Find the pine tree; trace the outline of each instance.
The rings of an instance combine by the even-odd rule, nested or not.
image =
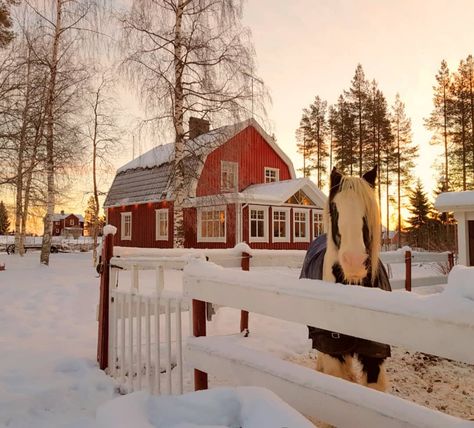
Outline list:
[[[465,67],[467,75],[467,84],[468,92],[469,110],[470,132],[470,165],[471,171],[469,175],[471,176],[471,186],[474,186],[474,60],[471,54],[466,59]]]
[[[351,112],[355,120],[355,138],[357,146],[357,150],[358,168],[359,176],[363,176],[363,161],[368,143],[368,130],[367,119],[368,111],[369,89],[369,85],[367,81],[361,64],[358,64],[349,90],[346,94],[349,102]]]
[[[452,124],[452,110],[451,75],[446,61],[444,59],[436,76],[437,85],[433,87],[434,94],[433,99],[433,110],[429,118],[425,122],[428,129],[434,132],[433,141],[434,144],[442,143],[444,147],[444,163],[443,167],[446,184],[450,189],[450,180],[449,159],[448,155],[449,149],[449,140]]]
[[[304,109],[302,118],[300,122],[300,127],[297,129],[298,151],[303,154],[304,165],[303,170],[304,176],[309,176],[312,170],[316,171],[316,183],[320,189],[323,185],[323,176],[326,172],[326,162],[328,155],[328,149],[326,140],[327,134],[327,123],[326,118],[327,102],[322,100],[319,96],[316,96],[314,102],[310,105],[308,109]]]
[[[0,235],[4,235],[8,232],[10,227],[10,223],[8,213],[4,204],[3,201],[0,201]]]
[[[417,147],[412,145],[412,140],[411,121],[406,115],[404,104],[397,93],[395,102],[392,108],[391,123],[394,140],[395,171],[397,178],[396,184],[397,192],[398,228],[399,234],[402,229],[402,220],[401,216],[402,198],[408,190],[412,179],[411,171],[414,166],[414,159],[417,153]],[[397,243],[400,247],[400,242]]]
[[[453,133],[452,140],[454,148],[450,153],[451,171],[451,189],[458,189],[467,190],[468,182],[468,169],[471,170],[469,164],[473,162],[470,155],[470,144],[471,120],[470,115],[471,111],[470,104],[470,72],[467,63],[461,59],[457,72],[453,76],[451,87],[453,115]]]
[[[353,176],[355,168],[354,167],[357,161],[356,144],[355,140],[356,128],[355,119],[351,111],[348,103],[344,96],[340,94],[337,104],[331,108],[330,115],[330,121],[333,132],[333,160],[335,165],[340,171]]]
[[[408,230],[417,247],[421,247],[424,243],[424,238],[426,234],[426,227],[429,223],[431,211],[431,207],[421,181],[418,179],[415,187],[409,196],[410,205],[408,209],[411,215],[408,219],[409,226]]]
[[[96,206],[95,199],[93,195],[91,195],[88,200],[87,206],[85,211],[84,222],[84,226],[85,230],[88,230],[89,236],[93,236],[93,232],[94,228],[98,221],[98,219],[96,215],[97,209],[96,211]]]
[[[312,165],[310,161],[313,157],[315,152],[315,143],[312,130],[311,123],[310,112],[306,107],[301,118],[299,127],[296,131],[297,146],[297,150],[303,157],[303,168],[301,169],[304,177],[310,177],[312,170]]]

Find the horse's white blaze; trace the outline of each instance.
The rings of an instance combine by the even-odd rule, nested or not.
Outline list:
[[[367,258],[367,254],[363,237],[363,218],[365,214],[365,210],[361,200],[354,198],[353,192],[341,192],[336,195],[333,201],[336,205],[339,215],[338,227],[342,238],[338,254],[338,261],[342,268],[346,279],[350,282],[358,282],[367,276],[367,270],[364,263]]]

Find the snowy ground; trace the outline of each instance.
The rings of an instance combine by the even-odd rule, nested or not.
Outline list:
[[[51,254],[51,266],[47,268],[39,265],[39,253],[31,252],[22,258],[0,254],[0,262],[5,262],[7,271],[0,272],[0,300],[3,304],[0,313],[0,342],[2,353],[0,361],[0,426],[19,427],[97,427],[96,409],[118,395],[115,382],[97,369],[95,361],[97,325],[96,320],[96,307],[98,296],[98,280],[92,266],[90,253]],[[474,367],[404,351],[396,348],[388,366],[394,394],[447,413],[466,418],[472,418],[474,413]],[[316,355],[310,349],[306,327],[266,317],[250,314],[251,337],[244,339],[248,346],[269,350],[285,358],[310,367],[314,367]],[[222,334],[235,333],[239,323],[239,311],[221,308],[209,327],[209,334]],[[211,379],[211,385],[226,385],[225,379]],[[191,390],[190,374],[186,378],[186,390]],[[180,287],[174,282],[174,288]]]

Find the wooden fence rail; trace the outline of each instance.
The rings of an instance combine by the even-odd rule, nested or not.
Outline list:
[[[289,321],[310,325],[359,337],[402,346],[415,351],[420,351],[468,363],[474,364],[474,320],[472,316],[474,304],[471,300],[451,295],[420,296],[410,293],[387,293],[379,290],[331,284],[313,280],[298,280],[260,272],[232,272],[232,275],[217,266],[201,262],[188,265],[185,269],[184,285],[185,296],[195,301],[193,319],[202,326],[205,322],[204,301]],[[473,427],[474,423],[467,422],[361,386],[347,383],[284,361],[275,362],[275,357],[229,341],[228,337],[199,337],[187,343],[187,359],[199,372],[198,380],[202,380],[207,372],[225,376],[236,382],[269,387],[301,412],[341,427],[353,427],[356,420],[358,426],[411,427],[451,427],[458,426]],[[206,335],[203,327],[200,336]],[[202,389],[207,384],[199,384]]]

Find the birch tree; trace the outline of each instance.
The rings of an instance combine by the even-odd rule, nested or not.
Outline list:
[[[123,63],[128,76],[136,84],[150,116],[148,121],[163,128],[169,127],[173,130],[175,147],[173,165],[174,223],[174,247],[182,247],[184,240],[182,205],[188,193],[189,175],[194,172],[186,169],[185,160],[187,155],[185,142],[188,132],[185,126],[185,119],[191,115],[221,123],[243,117],[249,117],[249,106],[257,94],[253,85],[255,78],[254,54],[248,30],[241,26],[242,0],[133,0],[131,9],[122,15],[123,43],[126,54]]]
[[[85,131],[85,136],[91,151],[92,169],[92,184],[93,190],[91,198],[93,203],[89,200],[88,208],[90,212],[90,224],[91,234],[93,238],[93,265],[96,266],[97,262],[97,241],[100,223],[100,212],[99,196],[105,193],[99,189],[99,181],[98,174],[112,167],[110,161],[119,147],[121,131],[117,124],[116,108],[114,104],[111,92],[114,82],[109,73],[101,73],[98,78],[94,89],[91,90],[87,101],[88,107],[88,124]]]
[[[72,53],[77,57],[86,33],[90,37],[89,30],[93,33],[92,28],[96,22],[93,18],[96,11],[97,1],[91,0],[52,0],[45,2],[38,0],[25,0],[33,13],[41,20],[45,36],[49,37],[49,42],[42,58],[47,69],[47,80],[46,84],[44,137],[45,141],[45,170],[47,186],[46,197],[46,214],[44,220],[44,229],[42,247],[40,257],[41,263],[48,265],[51,245],[53,218],[56,200],[57,187],[55,181],[57,177],[56,148],[59,139],[55,132],[58,125],[58,104],[62,89],[58,83],[60,77],[64,77],[64,73],[73,60]],[[83,76],[70,75],[69,78],[73,76],[72,85],[83,81]],[[63,81],[63,88],[68,87],[67,81]]]

